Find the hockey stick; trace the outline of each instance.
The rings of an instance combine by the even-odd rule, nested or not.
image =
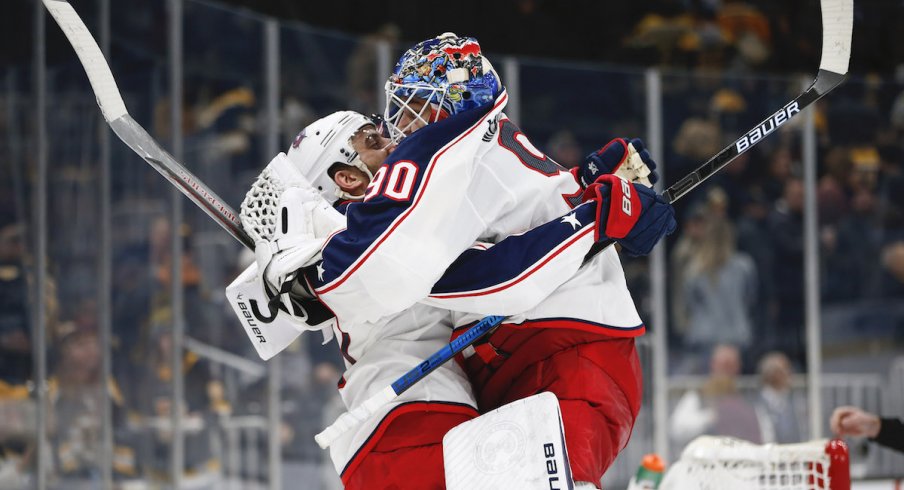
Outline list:
[[[254,243],[244,230],[235,211],[167,152],[129,115],[112,73],[99,47],[80,17],[66,0],[43,0],[44,5],[65,34],[79,58],[86,72],[105,120],[117,136],[129,147],[146,161],[193,202],[202,209],[240,243],[253,250]]]
[[[675,202],[788,121],[841,83],[845,78],[849,65],[853,18],[853,0],[821,0],[823,26],[823,46],[821,62],[816,79],[808,89],[692,172],[668,188],[663,194],[668,203]],[[503,317],[487,316],[459,337],[390,385],[372,396],[354,410],[344,413],[331,425],[314,437],[322,449],[327,447],[345,432],[372,415],[380,408],[389,403],[422,378],[491,331],[502,322]],[[594,244],[585,257],[585,263],[614,242],[610,240],[604,240]]]

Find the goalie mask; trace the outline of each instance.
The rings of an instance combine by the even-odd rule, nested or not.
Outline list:
[[[354,111],[339,111],[322,118],[312,123],[299,133],[288,152],[288,157],[321,195],[329,202],[335,201],[337,197],[344,198],[357,198],[361,196],[350,196],[340,190],[334,182],[328,171],[334,164],[339,163],[356,167],[362,171],[372,180],[373,175],[352,146],[351,139],[363,126],[378,124],[371,119]]]
[[[386,84],[387,105],[384,114],[392,139],[397,142],[405,134],[411,132],[416,123],[425,125],[476,107],[493,102],[502,89],[501,81],[489,61],[483,56],[478,41],[470,37],[460,37],[452,33],[445,33],[437,37],[421,42],[405,52],[399,60]],[[410,118],[410,122],[401,122],[405,114]],[[411,104],[417,98],[419,103]]]

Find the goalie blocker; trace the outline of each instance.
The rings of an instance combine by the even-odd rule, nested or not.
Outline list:
[[[317,300],[304,300],[294,295],[284,294],[288,291],[281,291],[271,295],[255,263],[251,263],[226,289],[227,300],[238,318],[257,353],[264,360],[268,360],[289,346],[302,332],[321,330],[326,344],[333,336],[333,325],[336,317]],[[275,313],[270,313],[270,307],[276,308]],[[281,297],[285,297],[288,303],[281,302]],[[291,315],[285,304],[291,308]]]

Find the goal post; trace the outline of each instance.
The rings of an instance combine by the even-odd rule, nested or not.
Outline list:
[[[729,437],[701,436],[690,443],[683,451],[680,459],[671,466],[660,485],[660,490],[676,490],[680,489],[707,490],[725,489],[744,490],[850,490],[849,459],[847,445],[841,440],[819,440],[794,444],[771,444],[759,445]]]

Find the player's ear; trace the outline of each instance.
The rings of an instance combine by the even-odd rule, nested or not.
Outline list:
[[[334,183],[343,191],[355,195],[359,194],[369,183],[366,179],[366,176],[360,170],[353,168],[345,168],[336,171],[333,176]]]

